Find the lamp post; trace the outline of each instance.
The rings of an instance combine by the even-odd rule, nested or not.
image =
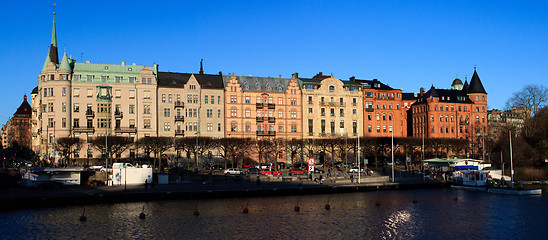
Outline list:
[[[393,119],[392,117],[391,136],[391,149],[392,167],[392,182],[395,182],[394,176],[395,178],[394,172],[395,174],[394,165],[394,130]]]

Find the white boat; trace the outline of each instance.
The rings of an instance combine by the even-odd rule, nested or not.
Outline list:
[[[513,189],[495,188],[488,188],[487,191],[489,193],[505,194],[514,195],[541,195],[542,193],[542,189],[529,189],[531,190],[523,189]]]

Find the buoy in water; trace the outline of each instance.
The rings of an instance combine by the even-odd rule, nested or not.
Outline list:
[[[246,207],[244,208],[243,209],[243,213],[248,213],[248,211],[249,211],[247,207]]]
[[[79,217],[79,219],[82,223],[83,222],[87,221],[87,217],[84,215],[83,215]]]
[[[146,215],[144,212],[142,212],[139,214],[139,218],[141,219],[145,219]]]
[[[380,204],[381,206],[380,201],[376,201],[375,204],[375,206],[380,206]]]
[[[200,214],[199,210],[195,210],[193,214],[196,216],[200,215]]]
[[[294,209],[294,211],[299,212],[300,211],[300,207],[299,206],[295,206]]]
[[[326,210],[329,210],[330,208],[330,204],[326,204],[325,207]]]

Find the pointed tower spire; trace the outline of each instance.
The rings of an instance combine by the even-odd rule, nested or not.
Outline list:
[[[469,85],[468,93],[481,93],[486,94],[486,92],[476,71],[476,67],[474,65],[474,72]]]
[[[57,64],[59,63],[57,45],[56,31],[55,18],[55,12],[53,12],[53,23],[52,32],[50,49],[49,56],[50,59],[53,63]]]
[[[200,64],[200,70],[199,74],[204,74],[203,69],[203,59],[201,59]]]
[[[64,54],[60,64],[59,70],[71,71],[72,70],[66,54],[66,45],[64,49]]]

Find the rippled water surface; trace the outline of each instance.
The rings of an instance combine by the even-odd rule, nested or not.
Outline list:
[[[545,223],[548,216],[548,196],[511,196],[443,189],[428,189],[424,190],[409,190],[281,197],[204,200],[185,200],[86,206],[85,211],[87,222],[78,221],[84,207],[72,207],[28,210],[0,213],[0,239],[206,239],[547,239],[548,233]],[[138,219],[144,205],[147,219]],[[241,211],[247,205],[250,212],[246,214]],[[199,217],[192,214],[197,208],[200,212]],[[329,202],[331,209],[325,211],[324,206]],[[300,208],[299,213],[293,210],[297,204]],[[375,206],[375,201],[380,201],[381,206]],[[453,201],[456,195],[459,201]],[[413,198],[419,202],[412,203]]]

